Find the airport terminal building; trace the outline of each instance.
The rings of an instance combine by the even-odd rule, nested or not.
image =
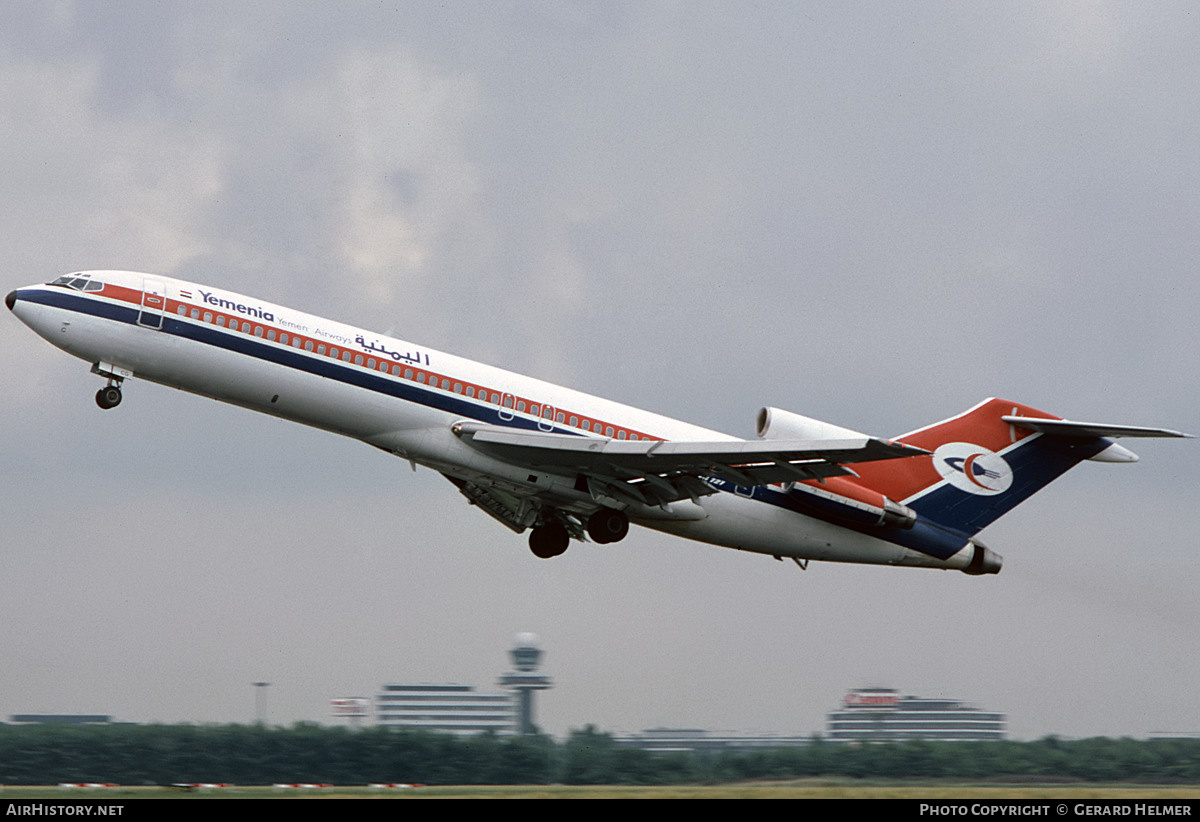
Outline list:
[[[975,741],[1004,739],[1006,732],[1006,714],[982,710],[954,700],[925,698],[899,694],[895,689],[879,688],[863,688],[847,693],[842,708],[828,714],[827,739],[833,742],[852,743],[894,741],[919,738],[935,741]]]
[[[454,684],[386,684],[374,698],[376,724],[384,727],[416,729],[461,735],[486,733],[505,734],[530,734],[536,731],[534,701],[535,692],[553,687],[551,678],[538,671],[543,653],[535,635],[524,633],[519,635],[510,653],[514,669],[500,677],[498,683],[505,691],[489,693],[476,691],[473,686]]]
[[[511,693],[477,693],[472,686],[451,684],[386,684],[375,697],[376,724],[386,727],[398,727],[464,735],[490,732],[500,734],[513,733],[518,721],[516,704]]]

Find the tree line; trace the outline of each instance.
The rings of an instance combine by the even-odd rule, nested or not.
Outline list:
[[[303,723],[287,728],[244,725],[112,725],[94,726],[0,725],[0,784],[56,784],[62,782],[110,782],[127,785],[215,782],[249,785],[302,782],[348,785],[394,782],[429,784],[709,784],[733,781],[828,776],[870,779],[954,779],[1022,781],[1060,780],[1200,783],[1200,739],[1112,739],[964,742],[903,741],[855,746],[830,743],[815,736],[809,745],[763,750],[653,753],[618,743],[613,736],[590,727],[572,731],[564,742],[542,735],[520,737],[485,735],[470,737],[383,728],[356,730]]]

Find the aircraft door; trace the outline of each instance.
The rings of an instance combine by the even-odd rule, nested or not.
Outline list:
[[[160,282],[149,279],[144,279],[143,286],[141,310],[138,317],[138,323],[146,328],[161,329],[163,322],[163,314],[165,306],[165,286]]]
[[[503,421],[510,421],[514,419],[514,414],[513,410],[515,405],[515,397],[509,393],[503,393],[499,410],[499,418]]]

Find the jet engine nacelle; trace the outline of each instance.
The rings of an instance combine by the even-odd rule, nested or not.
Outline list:
[[[996,554],[980,542],[974,538],[970,538],[968,541],[973,550],[972,558],[968,566],[961,570],[968,575],[976,575],[997,574],[1001,569],[1004,560],[1000,555]]]
[[[798,507],[822,518],[859,526],[910,529],[916,524],[917,514],[912,509],[877,492],[843,477],[832,477],[820,483],[791,483],[787,489]],[[764,407],[757,412],[757,435],[763,439],[794,440],[837,440],[865,438],[866,434],[774,407]]]
[[[867,437],[863,433],[774,407],[762,407],[757,414],[756,429],[758,437],[762,439],[787,440],[835,440]]]

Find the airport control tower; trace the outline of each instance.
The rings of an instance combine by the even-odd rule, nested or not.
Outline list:
[[[548,676],[536,672],[543,652],[538,645],[537,637],[530,633],[521,633],[516,639],[516,644],[510,651],[515,670],[502,675],[498,681],[499,686],[515,691],[517,706],[517,716],[516,731],[520,734],[531,734],[535,732],[534,719],[534,691],[552,688],[552,681]]]

